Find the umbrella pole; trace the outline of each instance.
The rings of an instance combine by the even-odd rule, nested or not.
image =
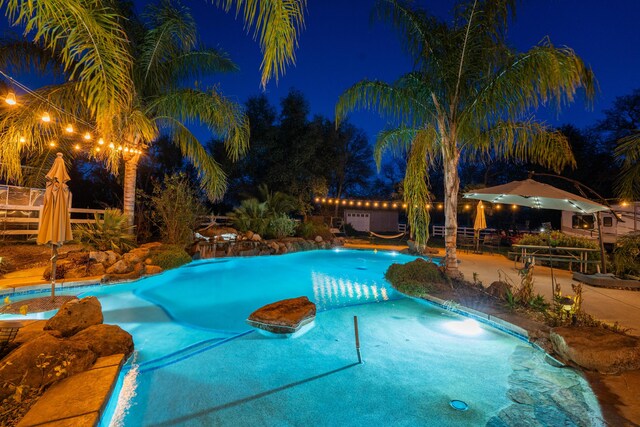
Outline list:
[[[52,255],[51,260],[52,264],[51,273],[51,297],[52,303],[55,299],[55,284],[56,274],[57,250],[57,245],[53,244],[52,247]]]

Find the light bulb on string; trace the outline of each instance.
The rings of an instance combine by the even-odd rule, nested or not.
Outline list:
[[[81,147],[80,146],[79,144],[76,144],[74,147],[75,150],[78,151],[79,151]]]
[[[73,133],[74,131],[73,125],[72,124],[68,124],[65,128],[65,131],[68,133]]]
[[[88,141],[89,140],[91,140],[91,134],[88,132],[86,132],[83,137],[84,139]]]
[[[44,112],[41,118],[42,121],[46,123],[50,122],[51,120],[51,118],[48,112]]]
[[[96,152],[100,152],[101,150],[101,148],[100,147],[96,147],[95,150]]]
[[[123,148],[120,144],[118,147],[118,151],[122,151],[123,149]]]
[[[124,152],[129,152],[129,148],[127,147],[125,147],[124,150]]]
[[[56,145],[55,141],[50,141],[49,144],[50,147],[52,148],[56,146]]]
[[[19,142],[22,143],[26,143],[26,138],[23,136],[22,135],[19,139]]]
[[[115,147],[116,146],[112,143],[111,143],[107,146],[111,149],[114,149]]]
[[[13,105],[12,106],[17,104],[16,96],[14,92],[13,91],[9,91],[6,96],[5,98],[5,102],[9,105]]]
[[[103,138],[99,138],[98,143],[100,145],[104,145],[104,141]]]

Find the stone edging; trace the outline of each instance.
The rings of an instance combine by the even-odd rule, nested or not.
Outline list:
[[[91,369],[71,376],[51,386],[33,406],[19,423],[17,427],[27,427],[45,425],[49,427],[88,426],[97,426],[111,396],[120,374],[125,355],[117,354],[116,355],[99,358]]]
[[[1,298],[42,293],[51,289],[51,283],[46,284],[30,285],[26,286],[8,287],[0,290],[0,298]],[[86,287],[97,285],[100,285],[100,277],[95,277],[84,280],[56,283],[55,286],[56,291],[70,289]]]

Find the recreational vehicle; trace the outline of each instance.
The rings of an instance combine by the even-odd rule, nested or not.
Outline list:
[[[602,236],[605,244],[615,244],[619,236],[635,232],[640,232],[640,201],[629,202],[612,205],[612,209],[615,214],[610,211],[605,211],[600,213],[602,228]],[[562,211],[562,217],[561,230],[567,234],[596,239],[598,238],[598,225],[595,215],[589,214],[579,214],[574,212]]]

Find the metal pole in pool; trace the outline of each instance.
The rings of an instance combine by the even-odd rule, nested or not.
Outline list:
[[[357,316],[354,316],[354,321],[355,339],[355,343],[358,359],[358,363],[362,365],[362,361],[360,349],[359,335],[358,326],[358,321]]]

